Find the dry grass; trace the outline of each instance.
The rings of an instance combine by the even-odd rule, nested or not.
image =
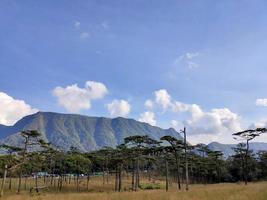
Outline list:
[[[177,191],[175,186],[171,187],[169,192],[167,192],[163,189],[155,190],[132,192],[127,191],[127,192],[116,193],[112,191],[113,189],[113,181],[103,186],[100,178],[90,181],[90,190],[88,193],[85,189],[85,183],[82,183],[83,190],[79,194],[75,190],[75,185],[69,185],[64,186],[64,190],[60,192],[56,190],[51,189],[47,192],[41,192],[40,194],[36,194],[30,195],[28,191],[24,191],[19,195],[14,194],[14,192],[7,192],[3,199],[12,200],[24,200],[28,199],[35,200],[103,200],[267,200],[267,182],[251,183],[247,186],[240,184],[225,184],[203,185],[194,185],[190,187],[190,191]],[[128,187],[130,180],[125,179],[124,183],[124,187]]]

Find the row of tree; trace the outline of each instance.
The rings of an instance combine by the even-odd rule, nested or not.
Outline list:
[[[103,184],[108,183],[111,176],[115,177],[114,188],[115,191],[122,191],[122,181],[123,177],[131,177],[131,191],[137,191],[140,187],[141,178],[146,178],[150,181],[157,179],[165,179],[166,183],[166,190],[168,191],[170,183],[177,183],[177,189],[181,190],[184,183],[186,191],[189,184],[199,183],[206,184],[210,183],[231,182],[243,181],[247,184],[248,181],[267,179],[267,152],[260,151],[255,154],[249,148],[249,142],[257,136],[267,131],[266,129],[258,129],[245,131],[233,134],[237,137],[245,139],[245,143],[239,143],[234,150],[235,154],[226,159],[221,151],[212,151],[204,144],[190,145],[186,140],[186,131],[184,128],[184,140],[179,140],[173,136],[167,135],[158,140],[153,139],[148,136],[138,135],[128,137],[124,139],[124,143],[114,148],[106,147],[96,151],[90,152],[82,152],[78,149],[73,147],[67,152],[62,151],[45,142],[42,138],[42,134],[34,130],[21,131],[21,135],[23,139],[22,146],[18,147],[10,146],[5,144],[0,147],[7,152],[0,157],[1,174],[3,178],[1,186],[1,196],[3,196],[4,188],[5,184],[9,181],[9,188],[11,191],[12,183],[12,178],[17,177],[18,179],[17,193],[20,193],[23,186],[22,181],[24,178],[24,187],[26,188],[28,177],[35,175],[35,185],[34,189],[38,192],[41,187],[38,184],[38,179],[40,172],[43,172],[43,179],[45,187],[56,187],[60,190],[67,184],[74,180],[77,191],[81,191],[80,182],[81,177],[86,176],[86,189],[89,190],[90,181],[90,177],[97,174],[102,176]]]

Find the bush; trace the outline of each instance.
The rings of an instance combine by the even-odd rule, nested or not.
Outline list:
[[[144,190],[148,190],[161,189],[161,185],[158,183],[143,183],[145,184],[140,184],[140,188]]]

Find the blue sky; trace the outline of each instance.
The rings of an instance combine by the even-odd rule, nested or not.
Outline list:
[[[231,142],[231,132],[252,125],[267,126],[267,81],[266,77],[267,61],[267,1],[203,1],[155,0],[73,1],[23,1],[3,0],[0,3],[0,92],[4,93],[0,105],[1,123],[10,124],[22,115],[36,110],[62,112],[71,112],[108,117],[123,116],[143,120],[165,128],[171,125],[178,129],[184,125],[188,126],[192,141],[214,141]],[[87,81],[104,84],[105,88],[98,96],[92,91],[86,93],[85,85]],[[69,99],[74,89],[74,96],[84,94],[82,102],[77,102],[80,108],[67,109],[66,101],[75,105],[79,98]],[[145,108],[144,103],[149,98],[154,106]],[[25,104],[14,108],[18,100],[23,100]],[[61,87],[61,92],[55,92],[55,87]],[[157,100],[156,91],[166,91],[158,94]],[[76,87],[66,89],[76,83]],[[94,86],[89,84],[89,91]],[[84,105],[87,100],[91,105]]]

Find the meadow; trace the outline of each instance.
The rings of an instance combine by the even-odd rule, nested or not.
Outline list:
[[[179,192],[176,185],[172,184],[168,192],[165,191],[164,186],[164,181],[157,180],[152,183],[145,179],[142,180],[142,186],[147,189],[140,189],[136,192],[129,191],[130,185],[130,178],[125,178],[123,182],[123,187],[125,191],[119,192],[114,192],[114,179],[111,177],[108,183],[103,184],[101,177],[95,177],[90,180],[89,186],[89,190],[87,190],[86,180],[81,181],[80,186],[80,190],[78,193],[76,190],[75,180],[73,180],[69,183],[68,181],[64,184],[61,191],[57,188],[57,183],[54,184],[47,189],[42,190],[38,193],[34,192],[30,193],[29,191],[30,187],[34,186],[34,180],[29,180],[28,184],[20,194],[16,194],[16,180],[13,180],[11,192],[8,189],[8,182],[6,185],[6,192],[2,199],[13,200],[24,200],[28,199],[37,200],[48,200],[52,199],[57,200],[88,200],[86,199],[95,200],[148,200],[221,200],[267,200],[267,182],[250,183],[246,186],[242,183],[230,183],[212,184],[202,185],[200,184],[190,185],[190,191],[185,191],[184,188]],[[161,186],[156,189],[148,189],[151,184],[154,185]],[[39,185],[42,185],[43,180],[39,178]]]

